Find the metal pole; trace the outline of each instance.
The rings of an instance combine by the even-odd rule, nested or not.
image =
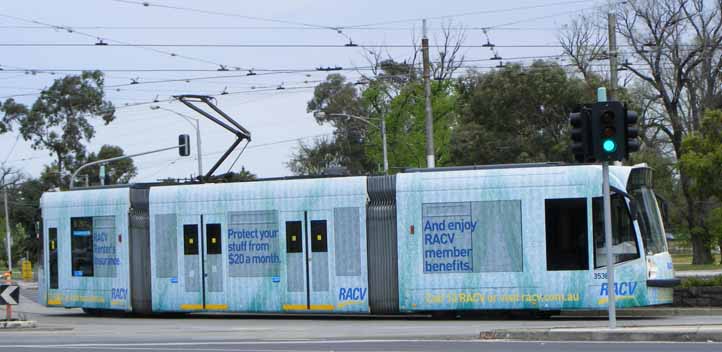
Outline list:
[[[150,108],[153,110],[158,110],[158,109],[170,112],[182,118],[188,122],[196,131],[197,145],[197,151],[198,173],[198,177],[201,182],[203,178],[202,163],[202,158],[201,139],[199,119],[190,117],[170,109],[159,107],[161,106],[151,106]],[[192,124],[194,120],[195,124]]]
[[[389,163],[388,165],[387,143],[386,131],[385,116],[382,116],[381,121],[381,133],[382,137],[383,153],[383,157],[384,173],[388,175]]]
[[[99,175],[101,187],[105,185],[105,175],[106,171],[105,164],[101,164],[100,166]]]
[[[200,130],[199,121],[198,119],[195,119],[196,127],[195,126],[196,131],[197,145],[197,152],[198,172],[198,176],[199,180],[203,181],[202,160],[201,138]]]
[[[614,257],[612,251],[612,236],[611,205],[609,179],[609,163],[605,160],[602,164],[603,184],[603,201],[604,223],[605,248],[607,255],[607,281],[608,303],[608,308],[609,328],[612,329],[616,328],[616,295],[614,281]],[[603,86],[597,89],[597,98],[598,102],[607,102],[607,97],[606,90]]]
[[[422,44],[423,68],[424,89],[425,95],[425,122],[426,146],[427,168],[435,168],[435,163],[434,141],[433,132],[433,117],[431,99],[430,70],[428,38],[427,37],[427,29],[426,18],[422,22],[423,31]]]
[[[12,260],[11,251],[12,241],[10,229],[10,225],[8,205],[7,192],[7,185],[5,185],[4,190],[4,199],[5,215],[6,237],[6,250],[8,270],[12,273]]]
[[[610,82],[609,101],[615,101],[617,98],[618,70],[618,53],[616,39],[616,16],[614,7],[611,7],[608,14],[608,31],[609,53],[608,53],[610,65]]]
[[[607,253],[607,280],[608,302],[609,328],[612,329],[616,328],[616,295],[614,281],[614,257],[612,251],[612,235],[611,212],[610,190],[609,181],[609,165],[606,161],[602,163],[603,181],[604,224],[605,238],[605,249]]]
[[[154,153],[165,151],[173,149],[176,149],[180,146],[173,146],[171,147],[163,148],[145,152],[124,156],[122,156],[96,161],[87,163],[78,168],[72,175],[70,181],[70,189],[74,189],[74,182],[79,172],[87,167],[94,165],[100,164],[107,163],[114,161],[122,160]]]

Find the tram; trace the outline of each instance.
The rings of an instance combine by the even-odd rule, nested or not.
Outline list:
[[[43,254],[39,288],[40,302],[51,307],[78,307],[90,312],[112,310],[146,314],[168,312],[229,312],[390,314],[438,311],[510,310],[550,311],[606,308],[609,292],[615,290],[618,308],[670,304],[677,282],[664,234],[663,215],[652,187],[652,170],[644,165],[610,167],[614,267],[616,281],[613,287],[607,287],[602,202],[602,171],[599,165],[566,165],[550,163],[408,170],[392,176],[362,176],[272,179],[232,183],[178,184],[136,184],[44,193],[41,200],[43,226]]]

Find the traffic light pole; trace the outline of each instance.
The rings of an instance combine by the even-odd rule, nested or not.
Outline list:
[[[613,329],[616,328],[616,295],[614,283],[614,263],[612,249],[612,235],[611,212],[610,186],[609,183],[609,162],[605,161],[602,163],[603,183],[603,200],[604,214],[605,248],[607,255],[607,281],[608,303],[609,329]]]
[[[610,329],[616,328],[616,295],[614,283],[614,262],[612,250],[612,241],[611,206],[609,176],[609,161],[602,161],[602,169],[603,183],[602,185],[603,191],[604,229],[605,243],[605,248],[607,256],[607,281],[608,303],[608,325]],[[607,101],[606,89],[602,87],[597,90],[597,98],[598,102],[602,103]]]

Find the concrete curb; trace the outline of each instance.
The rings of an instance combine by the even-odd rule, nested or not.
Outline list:
[[[633,308],[617,309],[617,317],[633,318],[636,317],[653,317],[676,316],[722,316],[722,308],[712,307],[689,308],[675,307],[666,307],[662,308]],[[564,317],[607,317],[607,310],[571,310],[569,311],[562,311],[559,316]]]
[[[485,340],[547,341],[584,341],[647,342],[722,342],[722,327],[716,326],[711,327],[701,326],[678,327],[657,327],[619,328],[612,330],[605,328],[591,328],[579,329],[567,328],[533,329],[526,330],[516,329],[504,329],[480,332],[480,339]]]
[[[34,328],[38,327],[36,321],[0,321],[0,329],[17,329]]]

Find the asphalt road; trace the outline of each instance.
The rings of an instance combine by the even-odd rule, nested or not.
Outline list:
[[[39,328],[24,330],[0,330],[0,351],[225,351],[493,351],[572,351],[576,352],[611,351],[721,351],[722,344],[570,343],[539,343],[491,342],[478,340],[479,332],[483,330],[509,328],[580,327],[606,327],[605,318],[563,318],[545,319],[491,317],[480,315],[446,319],[431,319],[427,317],[333,317],[313,316],[173,315],[142,317],[90,317],[75,309],[46,308],[26,299],[15,309],[16,315],[37,321]],[[722,324],[722,316],[675,316],[677,317],[620,319],[619,326]]]
[[[280,341],[268,342],[248,341],[174,342],[143,344],[128,343],[114,344],[101,343],[64,345],[60,344],[37,344],[5,345],[8,351],[53,351],[64,352],[94,350],[147,352],[168,351],[212,351],[216,352],[235,351],[261,352],[270,351],[382,351],[386,352],[401,351],[490,351],[577,352],[581,350],[586,352],[607,351],[623,352],[628,351],[632,352],[701,351],[720,351],[720,344],[687,343],[681,344],[671,343],[661,344],[639,343],[537,343],[436,340],[427,341],[415,340],[378,340],[356,341],[326,341]]]

